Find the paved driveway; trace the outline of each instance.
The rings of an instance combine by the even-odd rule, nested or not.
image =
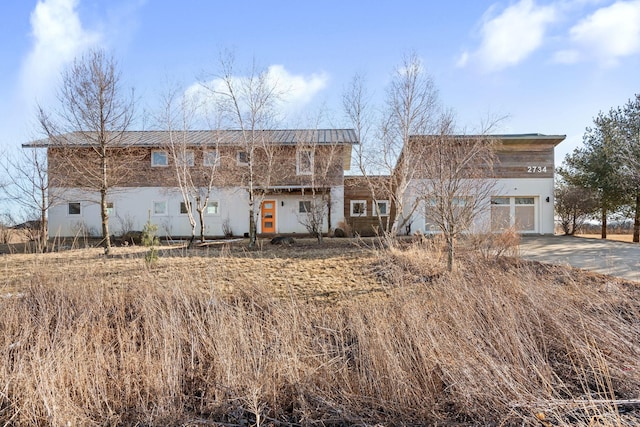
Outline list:
[[[521,239],[520,252],[522,258],[555,264],[568,265],[579,268],[619,277],[640,282],[640,244],[635,244],[597,239],[591,239],[568,236],[526,236]]]

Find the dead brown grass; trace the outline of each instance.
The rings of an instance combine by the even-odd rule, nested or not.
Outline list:
[[[627,242],[631,243],[633,240],[633,234],[617,234],[607,233],[607,240],[619,241],[623,242]],[[578,234],[577,237],[587,238],[594,239],[601,239],[601,234]]]
[[[632,409],[640,386],[640,289],[619,280],[511,259],[476,257],[468,250],[454,273],[445,273],[437,245],[427,241],[381,251],[341,242],[335,246],[331,243],[247,252],[236,246],[191,253],[178,249],[163,253],[156,267],[148,268],[139,252],[130,248],[107,260],[91,249],[64,254],[18,255],[0,258],[5,298],[0,299],[0,406],[0,422],[12,425],[259,425],[267,424],[298,425],[422,425],[440,423],[502,425],[640,425]]]

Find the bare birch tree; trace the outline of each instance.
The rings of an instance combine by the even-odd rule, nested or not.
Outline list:
[[[237,144],[239,151],[237,160],[242,166],[239,179],[248,192],[249,236],[249,247],[255,247],[257,236],[257,224],[262,202],[274,179],[282,147],[270,139],[272,134],[268,131],[273,129],[276,120],[277,102],[280,98],[279,88],[276,83],[270,80],[267,71],[258,68],[254,62],[246,75],[238,76],[235,69],[235,60],[232,54],[228,53],[220,55],[220,72],[213,81],[203,82],[203,86],[213,97],[224,114],[229,128],[240,129],[241,137]]]
[[[320,244],[323,240],[324,226],[326,220],[328,233],[331,226],[330,219],[330,213],[332,205],[331,194],[331,187],[336,184],[335,177],[341,175],[343,166],[342,157],[344,147],[337,141],[326,142],[320,143],[317,129],[310,129],[297,132],[296,160],[297,174],[303,178],[302,184],[309,187],[311,200],[303,201],[304,211],[301,221],[309,233],[317,239]]]
[[[417,172],[414,165],[422,153],[416,150],[405,151],[404,147],[408,145],[411,136],[431,133],[435,128],[439,112],[438,95],[432,77],[427,73],[417,55],[411,54],[404,57],[401,63],[394,71],[391,82],[387,89],[385,105],[377,128],[376,143],[370,143],[368,137],[373,115],[369,105],[368,96],[361,77],[357,75],[343,95],[343,107],[351,125],[356,129],[361,145],[355,150],[359,171],[365,177],[375,205],[380,197],[387,198],[396,214],[390,225],[390,216],[383,218],[378,211],[378,221],[391,244],[397,235],[409,231],[412,214],[417,208],[420,201],[410,200],[408,193],[409,187]]]
[[[167,146],[175,173],[176,183],[182,197],[183,203],[181,207],[189,220],[191,235],[189,247],[193,245],[196,234],[196,227],[199,223],[199,238],[201,242],[205,242],[205,213],[209,206],[211,193],[215,185],[225,185],[221,179],[220,166],[220,130],[216,129],[210,132],[200,131],[202,137],[196,137],[191,125],[201,107],[194,98],[188,97],[178,90],[171,90],[163,97],[164,109],[161,119],[161,123],[168,133]]]
[[[76,176],[75,182],[50,183],[56,186],[65,185],[77,187],[99,193],[99,200],[104,251],[107,256],[111,250],[109,227],[108,198],[113,188],[125,182],[131,174],[131,165],[126,162],[115,162],[128,148],[123,137],[133,121],[134,105],[133,95],[124,92],[121,86],[121,75],[114,59],[101,50],[92,50],[76,60],[62,75],[62,83],[58,93],[59,108],[52,115],[39,106],[39,123],[49,139],[48,147],[57,151],[55,158],[55,165],[61,171],[68,170],[59,176]]]

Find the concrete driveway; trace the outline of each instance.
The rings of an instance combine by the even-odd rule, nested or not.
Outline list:
[[[521,239],[520,252],[522,258],[554,264],[567,265],[640,282],[640,244],[635,244],[605,240],[583,238],[568,236],[526,236]]]

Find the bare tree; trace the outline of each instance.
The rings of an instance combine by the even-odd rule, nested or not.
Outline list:
[[[340,144],[338,140],[320,143],[317,135],[318,130],[312,129],[297,132],[296,138],[297,142],[296,155],[297,174],[304,178],[302,183],[309,187],[311,200],[303,201],[304,214],[301,218],[301,222],[312,236],[316,237],[319,243],[323,242],[324,225],[326,220],[328,233],[331,226],[330,213],[332,204],[331,195],[331,187],[336,184],[335,177],[341,175],[343,166],[342,160],[344,147]]]
[[[255,247],[257,236],[257,223],[262,202],[275,177],[282,147],[271,139],[272,134],[268,131],[273,129],[277,110],[276,105],[281,96],[276,83],[270,80],[266,70],[258,69],[254,61],[246,76],[238,77],[235,72],[235,61],[232,54],[228,53],[220,55],[220,73],[213,82],[203,82],[203,87],[211,93],[225,116],[229,127],[240,130],[241,137],[237,144],[239,149],[237,163],[242,165],[238,174],[243,186],[247,189],[249,200],[249,247]]]
[[[343,107],[351,124],[355,128],[361,143],[355,154],[360,172],[365,177],[375,205],[380,197],[390,201],[391,209],[397,213],[389,225],[390,215],[384,218],[387,224],[383,224],[383,220],[378,212],[378,220],[391,245],[396,236],[408,230],[412,216],[419,204],[419,200],[411,200],[408,196],[409,187],[417,172],[414,165],[421,155],[418,149],[406,151],[411,135],[422,135],[432,133],[436,127],[439,109],[437,92],[432,78],[426,71],[422,63],[415,53],[404,57],[401,63],[394,71],[390,85],[387,89],[385,106],[376,135],[377,143],[370,143],[367,136],[372,126],[368,123],[373,117],[369,104],[369,99],[361,77],[357,75],[343,96]],[[388,177],[381,180],[380,176]]]
[[[563,232],[567,235],[574,235],[577,231],[585,222],[589,216],[593,215],[597,211],[599,206],[596,194],[590,189],[570,184],[563,179],[559,179],[555,185],[555,193],[554,197],[555,203],[555,212],[560,222]]]
[[[48,237],[47,216],[49,208],[56,203],[61,193],[60,189],[49,188],[47,152],[42,148],[31,148],[11,155],[6,154],[0,166],[7,180],[7,184],[4,190],[7,198],[12,202],[20,206],[30,213],[37,213],[39,220],[37,224],[36,236],[39,250],[43,252],[47,250]]]
[[[415,158],[412,166],[416,171],[411,190],[419,201],[424,204],[426,221],[431,223],[443,236],[447,247],[447,266],[449,271],[453,270],[455,254],[455,242],[461,233],[470,231],[476,219],[490,208],[489,201],[495,185],[493,174],[493,166],[496,160],[495,150],[497,142],[485,131],[477,135],[468,136],[456,134],[453,120],[450,115],[443,115],[440,121],[438,134],[413,137],[404,152],[416,150],[420,157]]]
[[[133,96],[125,94],[121,87],[121,76],[114,59],[101,50],[91,50],[73,63],[62,75],[62,83],[58,95],[60,108],[51,115],[39,106],[39,121],[49,140],[50,160],[55,164],[49,164],[50,168],[58,168],[56,176],[63,177],[65,182],[51,183],[52,186],[74,186],[98,193],[101,216],[102,235],[105,255],[111,252],[109,225],[108,199],[112,189],[127,180],[131,172],[130,163],[114,160],[121,157],[128,147],[123,136],[133,120],[134,104]]]
[[[192,127],[194,119],[201,107],[194,98],[178,94],[183,91],[171,90],[164,97],[164,111],[161,118],[161,122],[167,130],[168,135],[167,146],[175,172],[176,183],[183,200],[181,207],[188,218],[191,230],[190,247],[194,243],[196,232],[196,226],[199,222],[199,237],[202,243],[205,239],[205,213],[209,206],[211,193],[215,184],[222,185],[220,169],[220,137],[221,133],[219,129],[209,132],[197,132],[207,135],[206,139],[196,137]],[[195,214],[198,218],[197,223]]]

